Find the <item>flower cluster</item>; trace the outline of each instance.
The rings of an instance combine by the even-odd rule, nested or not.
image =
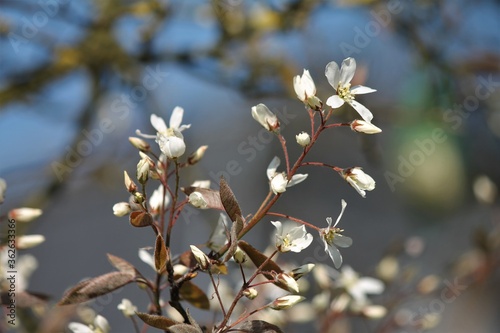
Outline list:
[[[208,146],[202,146],[186,157],[186,146],[182,132],[191,126],[182,124],[184,111],[180,106],[173,109],[168,128],[163,118],[153,114],[150,119],[156,135],[136,133],[146,139],[154,139],[160,152],[139,137],[129,137],[130,143],[140,151],[134,178],[124,170],[124,183],[130,199],[113,205],[113,213],[117,216],[128,216],[132,227],[151,228],[154,233],[154,243],[138,250],[140,259],[150,267],[154,275],[152,279],[128,262],[112,254],[107,257],[118,271],[84,281],[69,290],[59,304],[79,303],[135,282],[149,293],[151,300],[147,313],[140,311],[129,299],[123,299],[117,308],[138,327],[135,321],[136,316],[146,324],[166,331],[179,332],[203,332],[184,305],[184,300],[197,308],[208,309],[212,299],[222,316],[214,325],[213,332],[223,333],[239,330],[253,332],[271,330],[277,332],[282,331],[267,320],[251,321],[249,317],[259,312],[262,318],[274,317],[268,312],[299,308],[306,300],[307,283],[303,277],[315,269],[316,264],[310,263],[300,266],[277,262],[276,257],[283,253],[298,253],[307,249],[313,242],[311,230],[315,230],[335,268],[340,268],[343,260],[338,248],[352,246],[352,238],[345,236],[338,226],[347,205],[343,199],[341,211],[335,223],[331,217],[326,218],[327,226],[321,226],[284,213],[271,211],[275,203],[292,187],[307,180],[309,173],[299,173],[299,169],[310,167],[325,167],[339,174],[363,197],[375,188],[375,181],[359,167],[343,168],[325,163],[306,160],[323,131],[349,126],[356,133],[377,134],[381,130],[371,123],[373,117],[370,111],[354,100],[356,95],[376,91],[362,86],[350,87],[356,65],[354,59],[347,58],[340,69],[334,61],[326,66],[327,80],[337,92],[325,101],[329,109],[323,109],[324,104],[316,95],[316,86],[308,70],[293,78],[293,86],[298,98],[306,107],[310,122],[310,132],[302,131],[294,137],[302,149],[295,161],[290,156],[279,118],[263,103],[251,107],[251,116],[266,130],[278,138],[284,157],[275,156],[268,165],[266,173],[269,190],[259,209],[252,214],[244,214],[227,180],[221,178],[217,189],[212,188],[211,181],[201,180],[185,184],[180,170],[198,163],[206,152]],[[219,211],[219,220],[205,244],[191,244],[179,255],[172,253],[171,243],[176,241],[174,229],[186,208]],[[335,288],[344,290],[357,307],[371,306],[366,295],[381,292],[381,285],[373,279],[361,278],[348,267],[344,267],[341,273],[334,272]],[[276,230],[271,249],[261,252],[246,241],[244,235],[269,216]],[[83,324],[73,322],[68,327],[74,332],[108,333],[109,326],[103,317],[95,316]],[[334,110],[345,103],[352,105],[363,119],[345,123],[333,123]],[[195,282],[200,273],[208,275],[213,291],[210,298]],[[220,275],[230,275],[236,291],[226,290]],[[284,159],[283,171],[277,171]],[[231,268],[238,267],[231,276]]]

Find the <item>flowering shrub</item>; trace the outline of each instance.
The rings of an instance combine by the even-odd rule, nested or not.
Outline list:
[[[298,98],[304,105],[310,121],[310,131],[296,134],[296,142],[303,150],[295,160],[289,155],[278,117],[263,103],[252,107],[251,116],[264,128],[278,137],[284,156],[272,158],[266,171],[269,191],[256,212],[243,212],[229,184],[221,177],[217,190],[209,181],[200,180],[190,185],[184,183],[179,171],[200,162],[208,148],[203,145],[187,156],[184,135],[191,126],[182,124],[184,110],[179,106],[173,110],[168,127],[163,119],[153,114],[150,121],[157,134],[144,134],[138,130],[136,134],[146,139],[154,139],[157,147],[138,137],[130,137],[130,143],[139,150],[140,157],[134,178],[124,171],[124,183],[130,199],[113,205],[113,213],[120,217],[128,216],[131,226],[139,228],[151,228],[154,255],[140,248],[138,256],[154,270],[143,273],[126,260],[114,255],[108,255],[109,262],[116,270],[100,276],[84,280],[68,290],[59,302],[60,306],[83,303],[130,284],[137,284],[146,292],[150,300],[149,308],[139,310],[129,299],[123,299],[117,309],[130,319],[136,332],[144,332],[151,327],[174,333],[233,332],[284,332],[282,327],[291,322],[316,321],[320,332],[331,332],[337,319],[347,315],[376,319],[387,317],[388,306],[373,304],[368,296],[384,293],[385,286],[394,281],[408,282],[407,277],[399,274],[398,260],[394,254],[383,259],[376,270],[380,279],[362,277],[343,261],[339,248],[349,247],[354,243],[338,225],[348,204],[342,199],[339,215],[334,224],[332,217],[326,217],[327,224],[309,222],[272,209],[288,188],[307,181],[308,174],[300,173],[306,165],[327,168],[337,173],[363,197],[375,188],[375,181],[358,166],[345,167],[307,160],[308,155],[324,131],[347,126],[357,133],[370,134],[381,133],[380,129],[371,123],[373,115],[367,108],[355,100],[356,95],[376,91],[363,86],[350,87],[357,64],[353,58],[346,58],[340,67],[333,61],[326,66],[325,75],[336,92],[324,104],[316,94],[315,83],[307,70],[292,80]],[[188,205],[201,209],[220,210],[219,222],[204,246],[186,244],[184,253],[171,253],[171,244],[175,238],[176,224]],[[278,254],[288,252],[299,253],[310,246],[314,238],[318,236],[332,261],[331,265],[311,262],[298,267],[278,259]],[[276,229],[269,250],[257,249],[245,239],[245,235],[268,216]],[[71,322],[67,328],[76,333],[106,333],[112,329],[104,317],[94,313],[80,316],[85,323]],[[432,317],[426,313],[399,323],[391,319],[384,333],[393,326],[421,329],[433,327]],[[353,107],[361,117],[348,123],[335,123],[335,110],[346,103]],[[189,311],[190,306],[213,311],[217,314],[213,323],[202,327]],[[9,217],[18,221],[29,221],[39,216],[42,211],[22,208],[10,212]],[[43,236],[24,236],[17,241],[17,250],[43,242]],[[423,295],[437,290],[438,282],[428,278],[415,286]],[[201,273],[207,275],[211,283],[210,290],[204,291],[196,282]],[[309,274],[316,286],[311,297],[310,284],[303,277]],[[0,197],[2,201],[6,185],[0,181]],[[31,294],[31,303],[42,300]],[[5,258],[8,243],[1,248]],[[231,283],[224,279],[225,275],[231,276]],[[7,275],[3,270],[1,276],[4,282]],[[9,289],[2,283],[2,292]]]

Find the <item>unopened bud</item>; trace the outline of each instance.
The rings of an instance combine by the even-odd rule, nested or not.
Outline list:
[[[188,199],[189,203],[193,205],[194,207],[202,209],[206,209],[208,206],[208,204],[203,196],[200,192],[195,191],[190,194]]]
[[[266,105],[261,103],[251,108],[252,117],[258,122],[267,130],[273,132],[278,132],[280,127],[280,123],[276,115],[269,110]]]
[[[133,194],[133,193],[137,191],[137,185],[132,181],[127,172],[128,171],[124,171],[124,177],[125,187],[126,187],[128,192]]]
[[[244,290],[243,293],[244,296],[251,300],[255,299],[258,295],[258,291],[254,288],[248,288]]]
[[[149,162],[145,159],[141,159],[138,163],[137,165],[137,169],[136,173],[138,181],[142,184],[144,184],[147,182],[149,175],[150,166]]]
[[[310,264],[306,264],[294,269],[290,272],[288,274],[296,280],[300,279],[303,276],[307,274],[312,271],[312,270],[315,266],[315,264],[309,263]]]
[[[145,140],[135,137],[129,137],[129,141],[134,147],[138,149],[142,152],[149,152],[150,150],[150,146]]]
[[[134,192],[136,193],[133,193],[134,201],[135,203],[142,204],[145,200],[145,199],[142,193],[138,192]]]
[[[17,238],[16,243],[16,248],[20,249],[20,250],[34,247],[44,242],[46,238],[42,235],[37,234],[35,235],[24,235]]]
[[[35,219],[39,217],[42,213],[42,209],[28,208],[19,208],[11,210],[10,210],[8,214],[9,219],[13,219],[17,222],[30,222]]]
[[[297,293],[299,292],[299,286],[296,280],[287,274],[285,273],[281,273],[277,275],[276,280],[278,282],[286,286],[287,289],[292,292]]]
[[[303,147],[305,147],[310,144],[311,139],[309,134],[305,132],[301,132],[300,134],[296,135],[296,140],[299,145]]]
[[[382,130],[376,126],[369,122],[368,122],[361,120],[355,120],[351,122],[350,126],[352,130],[358,132],[368,134],[376,134],[382,132]]]
[[[190,245],[190,247],[194,257],[200,266],[200,267],[202,270],[206,270],[209,266],[210,264],[210,260],[206,254],[194,245]]]
[[[124,216],[130,213],[131,212],[131,208],[129,203],[127,202],[118,202],[120,203],[116,203],[113,207],[113,213],[114,215],[119,217]]]
[[[199,162],[203,157],[208,147],[209,146],[205,145],[200,147],[197,150],[189,156],[187,161],[189,165],[193,165]]]
[[[233,256],[235,262],[239,264],[245,263],[247,259],[246,257],[246,253],[238,247],[237,248]]]
[[[417,284],[417,291],[422,294],[429,294],[436,290],[440,284],[440,279],[435,275],[429,275],[425,277]]]
[[[368,318],[373,319],[378,319],[383,317],[387,314],[387,310],[384,306],[378,305],[368,305],[362,309],[362,314]]]
[[[305,297],[297,295],[287,295],[278,298],[272,302],[269,306],[271,309],[278,310],[282,310],[287,309],[304,300],[306,298]]]

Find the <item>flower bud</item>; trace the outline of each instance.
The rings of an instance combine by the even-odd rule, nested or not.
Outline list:
[[[259,122],[266,130],[273,132],[279,131],[280,124],[278,119],[276,115],[269,110],[266,105],[260,103],[259,105],[253,106],[251,110],[252,116],[255,120]]]
[[[187,161],[189,165],[193,165],[199,162],[203,157],[208,147],[209,146],[205,145],[200,147],[197,150],[189,156]]]
[[[244,290],[243,293],[244,296],[251,300],[255,299],[258,295],[258,291],[254,288],[248,288]]]
[[[134,192],[136,193],[133,193],[134,201],[135,203],[142,204],[145,200],[145,199],[142,193],[138,192]]]
[[[208,208],[208,204],[203,196],[200,192],[195,191],[190,194],[188,200],[193,206],[197,208],[204,209]]]
[[[299,286],[296,280],[287,274],[285,273],[281,273],[277,275],[276,280],[278,282],[286,286],[288,290],[292,292],[297,293],[299,292]]]
[[[148,179],[150,167],[150,164],[148,160],[143,158],[139,161],[137,165],[137,169],[136,173],[138,181],[142,184],[146,183]]]
[[[0,178],[0,204],[4,202],[4,198],[5,192],[7,188],[7,185],[4,179]]]
[[[135,137],[128,137],[129,141],[133,146],[141,151],[146,153],[150,151],[150,146],[147,142],[142,139]]]
[[[306,264],[294,269],[290,272],[288,274],[296,280],[300,279],[303,276],[307,274],[312,271],[312,270],[315,266],[315,264],[309,263],[310,264]]]
[[[125,187],[126,187],[128,192],[133,194],[133,193],[137,191],[137,186],[131,179],[126,171],[124,171],[124,177]]]
[[[22,250],[22,249],[26,249],[34,247],[44,242],[46,238],[42,235],[36,234],[34,235],[24,235],[17,238],[16,243],[16,248]]]
[[[191,250],[193,254],[193,255],[200,266],[200,267],[202,270],[206,270],[209,266],[210,264],[210,260],[206,254],[194,245],[190,245]]]
[[[247,261],[246,254],[241,248],[237,247],[235,252],[233,256],[235,262],[239,264],[241,264]]]
[[[351,168],[345,169],[341,171],[341,174],[346,181],[364,198],[366,195],[366,191],[372,191],[375,187],[375,182],[372,177],[362,171],[361,167],[355,167]]]
[[[367,122],[363,120],[355,120],[351,122],[350,126],[352,130],[358,132],[368,134],[374,134],[382,132],[382,130],[376,126],[369,122]]]
[[[305,297],[297,295],[287,295],[278,298],[272,302],[269,306],[272,309],[276,310],[280,310],[287,309],[304,300],[306,298]]]
[[[129,203],[125,202],[118,202],[120,203],[116,203],[113,207],[113,213],[114,215],[119,217],[124,216],[130,213],[131,212],[131,208]]]
[[[368,305],[362,309],[362,314],[368,318],[373,319],[379,319],[383,317],[387,314],[387,310],[384,306],[378,305]]]
[[[300,134],[296,135],[296,140],[299,145],[303,147],[305,147],[310,144],[310,141],[311,139],[309,134],[305,132],[301,132]]]
[[[22,207],[24,208],[20,208],[14,209],[9,211],[8,215],[9,219],[13,219],[17,222],[30,222],[35,219],[39,217],[42,213],[42,209],[28,208]]]

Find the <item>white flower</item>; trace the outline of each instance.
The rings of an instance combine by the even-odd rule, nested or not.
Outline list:
[[[348,183],[364,198],[366,197],[366,191],[372,191],[375,187],[375,183],[374,179],[362,171],[361,167],[352,167],[354,168],[349,168],[341,171],[341,174]]]
[[[308,145],[309,145],[311,139],[309,134],[306,132],[302,132],[297,135],[296,136],[296,140],[299,145],[303,147],[305,147]]]
[[[276,245],[277,249],[281,252],[287,252],[291,251],[296,253],[300,252],[311,244],[313,240],[313,236],[309,233],[307,233],[304,225],[292,227],[293,224],[290,223],[283,226],[281,222],[277,221],[270,221],[277,229],[276,238]]]
[[[352,238],[342,235],[343,229],[337,228],[336,226],[339,222],[343,214],[347,204],[343,199],[342,202],[342,208],[341,212],[336,221],[332,227],[332,218],[330,217],[326,218],[328,224],[327,228],[319,229],[320,236],[323,241],[325,246],[325,250],[329,255],[337,269],[341,266],[342,262],[342,257],[339,250],[336,246],[345,248],[352,245]]]
[[[268,178],[270,182],[270,186],[274,194],[282,193],[286,191],[286,188],[290,187],[299,183],[303,181],[307,178],[308,174],[297,174],[293,175],[291,180],[289,182],[287,176],[285,172],[280,173],[276,172],[277,168],[280,164],[280,160],[278,157],[274,157],[268,167],[266,172]]]
[[[350,126],[352,130],[358,132],[368,134],[376,134],[382,132],[382,130],[376,126],[368,122],[361,120],[355,120],[351,122]]]
[[[137,312],[137,307],[133,305],[131,301],[127,299],[123,298],[121,302],[117,307],[118,310],[121,310],[125,317],[130,317],[136,314],[134,313]]]
[[[326,102],[326,104],[333,108],[338,108],[346,102],[356,110],[365,121],[370,122],[373,118],[372,113],[364,106],[355,100],[355,95],[374,92],[377,90],[359,85],[352,88],[350,82],[354,76],[356,65],[355,59],[349,57],[344,60],[340,70],[336,62],[332,61],[326,65],[325,74],[331,86],[336,90],[337,94],[330,96]]]
[[[153,193],[150,197],[149,200],[149,205],[153,214],[155,214],[159,212],[162,206],[162,198],[163,200],[163,206],[166,208],[170,203],[170,198],[168,194],[168,191],[165,192],[166,194],[164,195],[164,189],[163,185],[160,185]]]
[[[194,191],[196,192],[193,192],[189,195],[188,200],[190,204],[197,208],[204,209],[208,208],[208,204],[203,196],[200,192]]]
[[[297,75],[293,79],[293,86],[298,98],[303,102],[307,102],[308,98],[316,95],[316,87],[314,82],[308,70],[304,69],[302,76]]]
[[[280,125],[279,121],[276,115],[269,110],[266,105],[261,103],[252,107],[251,110],[252,117],[263,126],[266,130],[271,131],[275,131],[279,129]]]
[[[381,294],[384,289],[383,283],[379,280],[374,278],[368,277],[364,277],[360,278],[358,274],[349,266],[344,266],[336,279],[336,286],[340,288],[344,288],[348,294],[352,297],[354,301],[356,306],[364,306],[368,304],[367,294]]]
[[[181,125],[184,111],[181,107],[175,107],[172,113],[169,124],[171,126],[167,128],[164,120],[153,113],[150,118],[151,123],[157,132],[156,136],[144,134],[137,130],[136,133],[146,138],[155,138],[163,154],[172,159],[182,156],[184,153],[186,148],[183,137],[181,133],[183,130],[189,128],[191,125]]]
[[[124,216],[130,213],[131,212],[131,208],[129,203],[127,202],[120,202],[113,205],[113,213],[114,215],[119,217]]]
[[[18,222],[30,222],[35,219],[39,217],[42,213],[41,209],[30,208],[22,207],[24,208],[19,208],[10,210],[8,214],[10,220],[11,219],[15,219],[17,223]]]

